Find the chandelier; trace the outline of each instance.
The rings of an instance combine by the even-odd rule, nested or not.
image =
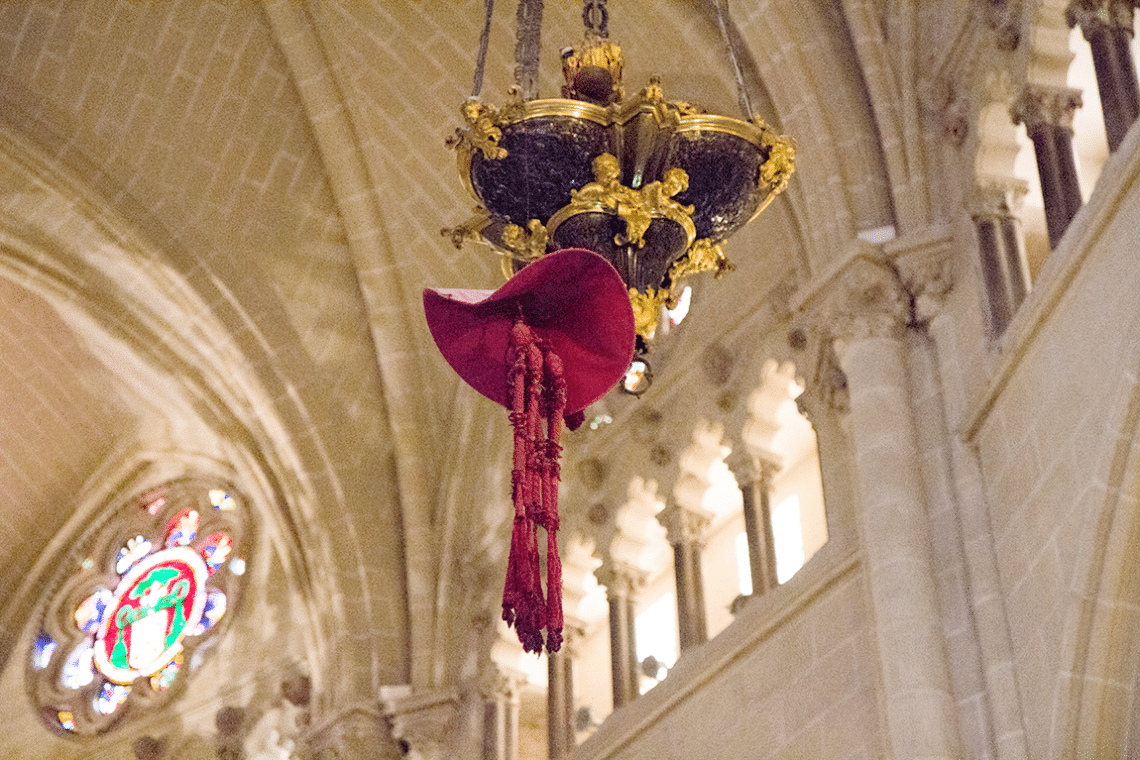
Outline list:
[[[564,49],[562,98],[535,98],[542,0],[519,0],[516,83],[505,106],[497,108],[478,99],[493,3],[489,0],[473,94],[461,107],[465,125],[447,142],[457,150],[460,175],[479,205],[473,218],[445,232],[459,248],[468,238],[488,244],[501,255],[507,282],[497,290],[424,289],[425,318],[440,352],[461,377],[478,392],[507,408],[514,433],[512,478],[513,524],[503,598],[503,617],[528,652],[557,651],[562,644],[561,567],[557,549],[560,434],[563,421],[573,430],[584,421],[584,409],[620,382],[625,391],[639,396],[653,379],[646,356],[663,310],[674,307],[686,279],[700,272],[730,270],[721,244],[783,191],[794,168],[794,147],[755,116],[750,122],[708,113],[689,103],[667,100],[656,76],[632,98],[624,98],[621,48],[608,39],[606,0],[584,0],[585,40],[575,49]],[[538,547],[539,528],[547,535],[545,591]],[[743,102],[748,106],[730,35],[726,34]],[[723,30],[725,0],[717,0]]]
[[[718,276],[732,269],[721,245],[784,190],[794,169],[794,147],[789,139],[773,131],[757,114],[748,121],[709,113],[690,103],[665,99],[660,79],[655,76],[633,97],[624,97],[621,48],[608,38],[605,2],[587,0],[584,4],[585,38],[578,47],[562,51],[564,83],[560,98],[529,98],[520,85],[512,86],[507,103],[497,108],[473,96],[460,107],[465,124],[448,142],[457,150],[459,174],[478,205],[475,215],[456,228],[443,230],[459,248],[467,238],[488,244],[502,257],[506,277],[549,252],[578,247],[597,252],[613,265],[626,284],[635,317],[639,365],[648,371],[645,356],[663,310],[674,308],[687,278],[710,270]],[[520,48],[526,30],[519,28]]]

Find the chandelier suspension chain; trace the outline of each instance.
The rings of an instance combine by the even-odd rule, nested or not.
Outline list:
[[[608,11],[606,0],[583,0],[583,12],[582,16],[587,35],[603,39],[608,39]]]
[[[718,25],[727,48],[736,81],[739,104],[743,111],[745,119],[750,119],[756,114],[752,109],[750,97],[745,84],[743,73],[740,65],[736,39],[730,32],[727,19],[728,11],[728,0],[710,0],[716,7]]]
[[[479,49],[474,76],[472,98],[478,97],[481,91],[493,13],[494,0],[485,0],[485,16],[483,30],[481,36]]]
[[[543,0],[519,0],[516,23],[515,81],[524,100],[531,100],[537,97],[538,93],[541,40],[541,29],[543,10]]]

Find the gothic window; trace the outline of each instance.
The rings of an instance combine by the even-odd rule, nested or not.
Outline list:
[[[223,485],[190,479],[170,482],[118,505],[112,518],[89,536],[79,566],[61,570],[61,579],[46,604],[27,662],[30,693],[48,727],[63,735],[81,736],[104,733],[132,714],[153,710],[169,702],[181,689],[230,618],[238,598],[245,569],[246,511],[232,490]]]

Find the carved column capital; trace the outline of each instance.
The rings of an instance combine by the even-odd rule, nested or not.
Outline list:
[[[636,567],[623,563],[604,559],[602,565],[594,572],[599,583],[606,587],[608,597],[629,598],[644,586],[647,581],[647,573]]]
[[[910,301],[896,272],[883,262],[867,256],[858,256],[849,260],[829,286],[823,313],[825,328],[831,338],[839,344],[870,337],[897,337],[910,319]]]
[[[765,452],[758,455],[753,454],[742,444],[737,444],[729,455],[724,460],[725,464],[736,479],[738,486],[742,489],[756,485],[766,489],[770,489],[773,479],[780,469],[781,464],[777,455]]]
[[[1012,177],[979,176],[967,199],[967,206],[972,218],[976,221],[980,218],[991,218],[1015,215],[1020,209],[1024,198],[1028,192],[1028,183],[1024,180]]]
[[[676,502],[668,506],[657,515],[658,521],[666,528],[667,539],[671,545],[676,546],[682,544],[703,544],[704,535],[710,524],[713,516],[709,511],[682,506]]]
[[[479,680],[479,691],[485,701],[509,700],[517,698],[522,686],[528,682],[526,676],[499,665],[493,662],[489,662],[483,671]]]
[[[413,692],[411,686],[382,686],[380,690],[380,700],[382,711],[391,728],[393,737],[404,742],[426,760],[442,759],[446,756],[449,733],[458,712],[459,698],[455,692],[448,690]]]
[[[1135,0],[1071,0],[1065,10],[1065,19],[1070,28],[1079,25],[1086,40],[1091,41],[1091,37],[1098,31],[1104,29],[1121,29],[1127,32],[1129,36],[1133,35],[1134,10],[1137,4]]]
[[[1010,113],[1015,124],[1024,123],[1027,129],[1031,131],[1043,126],[1058,127],[1072,135],[1072,123],[1075,110],[1083,105],[1081,91],[1073,88],[1029,84],[1024,87],[1012,106]]]
[[[927,322],[940,311],[946,295],[953,285],[953,238],[949,228],[939,227],[925,230],[918,234],[904,236],[885,244],[884,248],[913,304],[914,318],[920,322]]]

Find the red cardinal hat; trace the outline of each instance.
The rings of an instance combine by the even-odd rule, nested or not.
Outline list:
[[[513,324],[520,316],[563,362],[567,391],[566,415],[579,412],[609,391],[623,377],[633,357],[636,327],[627,288],[613,266],[600,255],[584,249],[565,249],[546,255],[524,267],[497,290],[425,289],[423,295],[425,312],[430,331],[441,353],[461,378],[486,397],[510,409],[508,394],[508,339]]]

